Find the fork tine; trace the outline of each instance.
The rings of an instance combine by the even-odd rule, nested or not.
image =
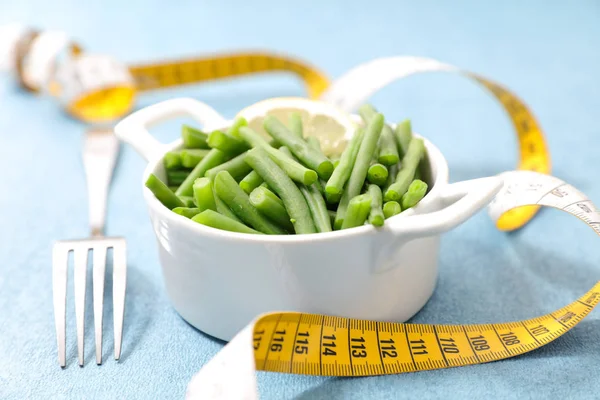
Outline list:
[[[122,240],[114,244],[113,249],[113,294],[114,338],[114,354],[115,360],[120,360],[122,341],[123,325],[125,302],[127,265],[126,264],[126,246],[124,240]]]
[[[67,284],[67,273],[69,249],[65,247],[61,242],[56,242],[53,248],[53,303],[55,318],[55,324],[57,339],[59,364],[63,369],[66,365],[66,306]]]
[[[78,359],[80,367],[84,365],[84,328],[85,324],[84,319],[85,306],[86,284],[87,261],[88,253],[88,247],[77,246],[74,250],[74,285],[75,305],[76,317],[77,337]]]
[[[93,249],[93,300],[94,316],[95,338],[96,362],[99,366],[102,362],[102,339],[103,317],[103,304],[106,260],[106,247],[99,245],[95,245]]]

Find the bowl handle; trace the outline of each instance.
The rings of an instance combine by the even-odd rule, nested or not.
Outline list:
[[[225,126],[228,122],[220,114],[211,107],[200,101],[190,98],[177,98],[158,103],[144,108],[133,113],[122,120],[115,126],[114,131],[116,136],[133,147],[145,160],[150,161],[157,157],[161,157],[165,149],[165,145],[157,140],[149,133],[148,129],[153,125],[172,118],[184,116],[191,117],[199,123],[206,129],[211,127],[215,128]]]
[[[383,228],[390,233],[387,240],[381,242],[377,249],[377,261],[372,272],[377,274],[387,272],[397,266],[394,255],[400,248],[415,239],[438,235],[460,225],[490,202],[503,186],[503,180],[499,177],[487,177],[450,184],[444,187],[440,196],[442,206],[440,210],[430,213],[401,216],[387,220]]]
[[[435,212],[411,215],[405,218],[391,219],[385,222],[390,231],[394,234],[396,243],[400,239],[407,241],[421,237],[437,235],[445,232],[461,224],[489,203],[503,186],[503,181],[499,176],[488,177],[458,182],[445,186],[440,196],[442,203],[442,208]]]

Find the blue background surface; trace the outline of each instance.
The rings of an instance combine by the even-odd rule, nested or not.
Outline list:
[[[600,203],[598,148],[600,144],[600,4],[594,1],[422,2],[394,1],[263,1],[213,2],[205,1],[0,1],[0,24],[15,21],[67,31],[91,51],[111,54],[129,63],[231,50],[261,48],[284,51],[315,63],[333,79],[357,64],[379,56],[416,55],[433,57],[491,77],[513,89],[532,107],[546,133],[557,174]],[[95,366],[90,303],[85,368],[77,368],[73,306],[69,317],[68,367],[62,371],[57,365],[51,293],[51,241],[87,235],[86,193],[80,153],[83,125],[62,114],[54,100],[37,98],[18,90],[10,78],[0,77],[0,302],[0,399],[45,398],[182,398],[188,381],[223,345],[191,328],[172,310],[165,292],[154,239],[141,194],[140,181],[144,163],[129,147],[122,149],[109,200],[108,233],[127,237],[129,270],[123,358],[118,365],[111,359],[112,343],[111,313],[105,315],[105,365]],[[439,283],[433,298],[412,321],[432,323],[484,323],[529,318],[561,307],[585,292],[600,275],[598,237],[572,217],[545,210],[528,227],[511,235],[497,231],[483,212],[443,238]],[[532,354],[491,364],[394,376],[353,379],[338,379],[259,373],[259,385],[263,399],[411,398],[594,398],[600,390],[597,372],[600,365],[600,316],[596,311],[569,334]],[[447,156],[453,181],[493,174],[514,168],[517,144],[505,113],[482,89],[458,76],[431,73],[398,82],[373,97],[372,102],[392,119],[411,117],[416,130],[432,139]],[[200,98],[227,116],[256,100],[279,95],[304,95],[304,89],[295,78],[282,74],[206,84],[143,95],[138,106],[181,95]],[[156,132],[162,140],[173,140],[179,132],[174,124]]]

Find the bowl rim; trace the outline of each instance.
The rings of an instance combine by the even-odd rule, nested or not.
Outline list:
[[[157,169],[162,166],[162,160],[166,152],[175,150],[183,145],[181,138],[163,146],[163,152],[148,163],[142,177],[142,188],[145,201],[154,216],[158,216],[162,220],[167,220],[170,226],[176,226],[189,232],[201,236],[209,236],[231,241],[248,243],[249,242],[275,244],[338,240],[362,235],[365,236],[394,231],[392,226],[399,224],[404,219],[412,215],[421,214],[420,210],[426,208],[440,197],[443,186],[447,186],[449,179],[449,172],[447,162],[440,150],[429,140],[416,133],[413,136],[423,139],[427,152],[433,179],[433,185],[430,190],[418,205],[386,220],[382,227],[375,227],[371,225],[365,225],[354,228],[323,233],[279,235],[256,235],[227,231],[203,225],[183,216],[173,212],[161,203],[145,185],[146,180],[151,173],[156,173]]]

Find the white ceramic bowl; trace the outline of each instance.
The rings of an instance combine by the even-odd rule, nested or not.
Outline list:
[[[181,147],[181,139],[166,146],[158,142],[147,131],[148,126],[170,118],[190,116],[208,130],[227,127],[229,123],[207,105],[192,99],[182,98],[166,101],[140,110],[121,121],[115,128],[116,136],[134,147],[148,162],[142,181],[142,188],[158,242],[159,254],[168,294],[175,308],[185,320],[203,332],[227,341],[259,314],[272,311],[295,311],[383,321],[404,322],[419,311],[431,296],[436,283],[440,234],[460,224],[488,203],[503,185],[499,177],[491,177],[449,184],[447,163],[444,157],[432,143],[425,140],[429,161],[431,190],[417,206],[387,220],[381,229],[368,226],[322,234],[276,236],[239,234],[206,227],[174,213],[163,206],[143,184],[151,172],[164,179],[162,159],[164,152]]]

